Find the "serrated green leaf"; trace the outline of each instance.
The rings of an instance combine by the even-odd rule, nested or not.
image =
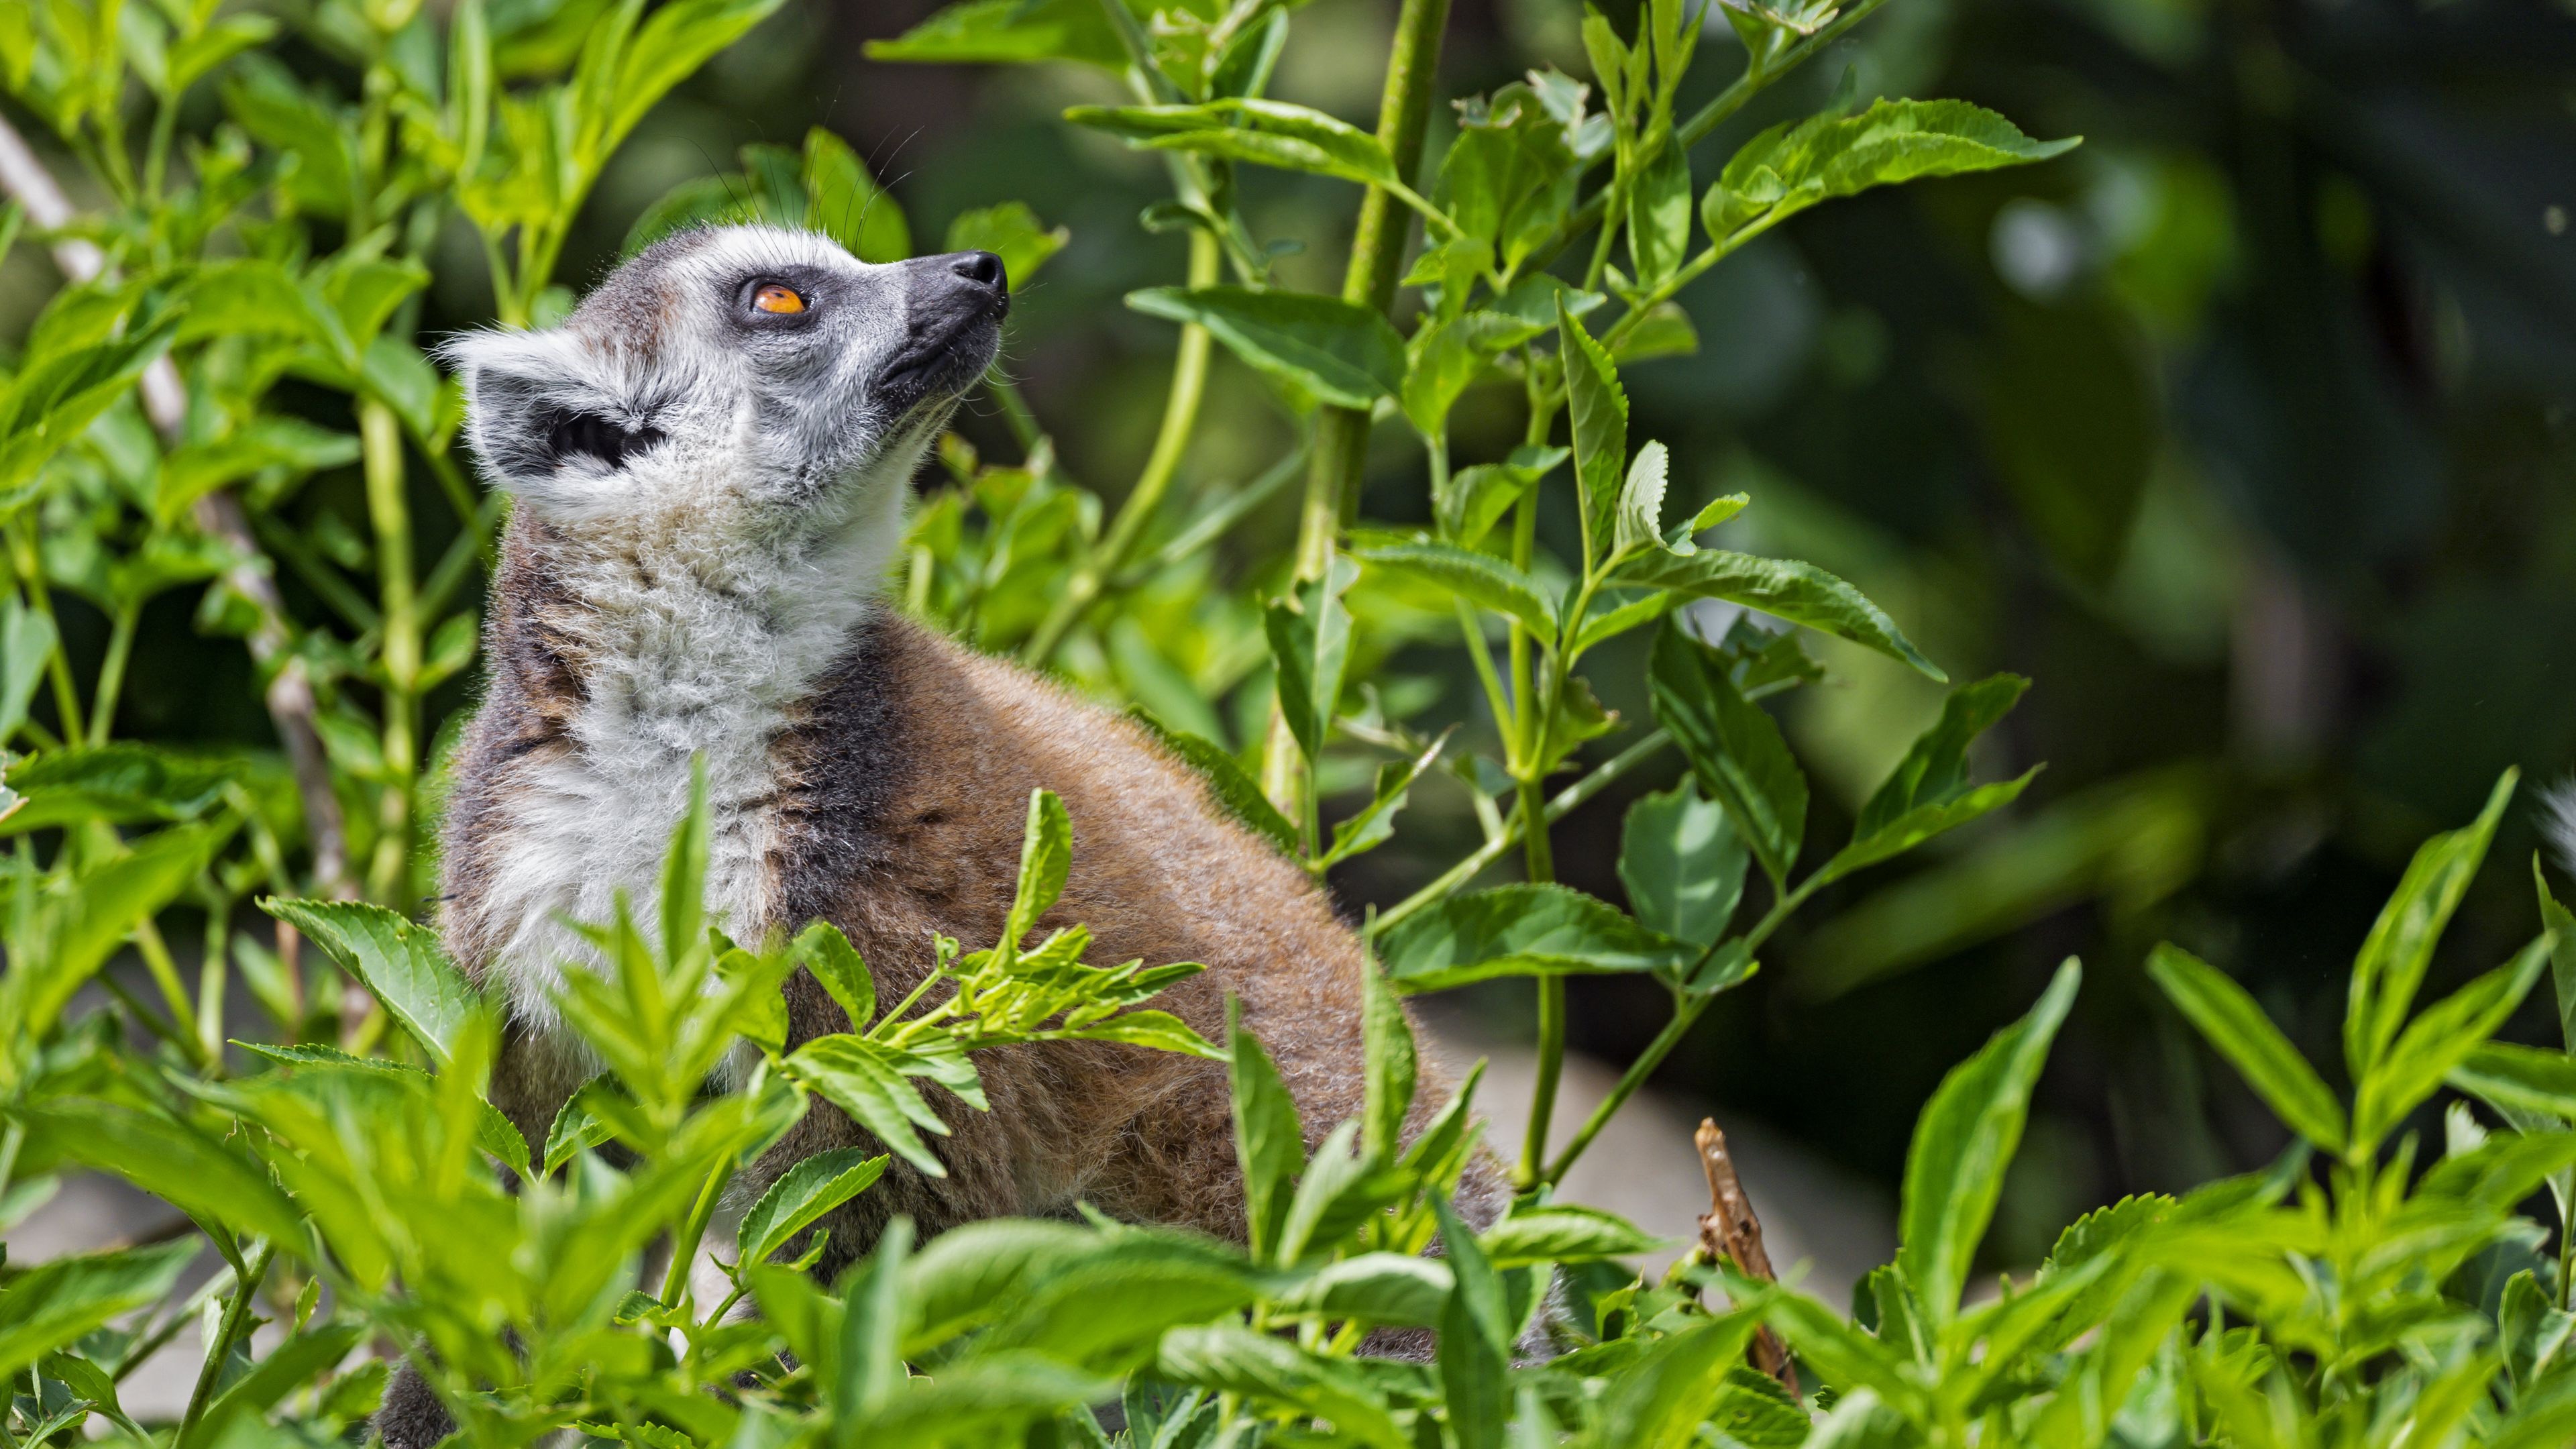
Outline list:
[[[1484,608],[1522,621],[1539,639],[1554,637],[1557,610],[1539,581],[1499,557],[1432,540],[1358,549],[1357,556],[1367,563],[1424,580]]]
[[[1243,362],[1292,389],[1295,395],[1358,410],[1401,391],[1405,373],[1404,343],[1380,312],[1335,298],[1300,292],[1216,286],[1196,288],[1153,288],[1127,294],[1126,302],[1134,310],[1176,322],[1201,324]]]
[[[889,1159],[884,1154],[872,1155],[856,1147],[823,1152],[798,1162],[779,1178],[745,1214],[736,1237],[742,1260],[747,1263],[764,1262],[798,1233],[869,1186],[881,1176]]]
[[[1724,659],[1668,621],[1657,637],[1650,663],[1650,685],[1656,716],[1681,747],[1709,796],[1722,805],[1774,884],[1784,882],[1800,851],[1808,800],[1808,786],[1774,721],[1736,687]]]
[[[1139,705],[1128,712],[1186,764],[1197,771],[1217,803],[1241,823],[1276,846],[1284,854],[1294,857],[1298,851],[1297,830],[1266,798],[1259,785],[1230,752],[1212,740],[1166,726]]]
[[[1579,322],[1562,294],[1557,299],[1560,352],[1566,379],[1568,413],[1581,507],[1585,559],[1598,562],[1609,547],[1628,462],[1627,443],[1628,404],[1611,359]]]
[[[1884,612],[1842,579],[1801,561],[1760,558],[1724,550],[1704,550],[1681,556],[1665,550],[1648,550],[1614,570],[1607,582],[1613,586],[1666,589],[1690,596],[1721,599],[1860,644],[1905,663],[1936,682],[1947,676],[1922,655]]]
[[[1453,896],[1415,912],[1391,928],[1379,941],[1394,986],[1410,995],[1503,976],[1682,971],[1700,956],[1699,948],[1648,929],[1601,900],[1559,885],[1531,882]]]
[[[431,932],[382,907],[358,902],[279,899],[262,898],[261,909],[301,931],[378,998],[392,1015],[443,1064],[449,1061],[469,1018],[479,1009],[479,993],[445,956]]]

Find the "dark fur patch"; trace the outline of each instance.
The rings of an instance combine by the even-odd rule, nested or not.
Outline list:
[[[542,421],[549,467],[574,456],[590,456],[613,470],[623,466],[627,458],[664,441],[667,434],[649,425],[630,426],[604,415],[585,412],[555,412]]]
[[[848,648],[827,671],[790,730],[772,743],[772,757],[779,770],[776,817],[784,827],[780,857],[773,861],[785,926],[792,931],[812,920],[838,914],[854,882],[882,879],[890,844],[883,826],[914,759],[899,711],[892,675],[890,625],[873,617],[854,631]]]

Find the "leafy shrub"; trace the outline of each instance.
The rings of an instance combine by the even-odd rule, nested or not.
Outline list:
[[[351,100],[281,64],[269,16],[69,1],[0,12],[0,77],[80,164],[103,206],[80,215],[23,166],[1,235],[31,219],[66,270],[0,390],[0,503],[14,582],[0,609],[0,739],[11,745],[0,1045],[0,1226],[20,1221],[72,1169],[111,1171],[187,1213],[203,1238],[56,1260],[0,1277],[0,1361],[16,1443],[95,1431],[182,1445],[351,1438],[385,1391],[378,1339],[410,1348],[471,1443],[526,1443],[559,1431],[656,1444],[1101,1442],[1093,1405],[1119,1398],[1129,1444],[2556,1444],[2576,1429],[2565,1372],[2567,1259],[2517,1207],[2576,1175],[2576,1066],[2487,1039],[2563,950],[2564,911],[2516,962],[2409,1019],[2434,944],[2504,807],[2429,846],[2355,964],[2344,1103],[2223,975],[2167,947],[2155,976],[2308,1144],[2267,1173],[2087,1216],[2030,1281],[1975,1295],[1970,1277],[2075,967],[1926,1104],[1906,1172],[1902,1247],[1849,1316],[1700,1253],[1665,1282],[1628,1281],[1615,1262],[1654,1245],[1553,1190],[1607,1121],[1816,891],[2010,804],[2030,778],[1974,784],[1969,751],[2025,688],[2009,676],[1963,686],[1861,811],[1849,842],[1802,874],[1809,786],[1762,701],[1820,678],[1800,630],[1827,632],[1942,678],[1884,611],[1821,569],[1702,544],[1747,497],[1674,507],[1666,448],[1630,438],[1621,367],[1698,344],[1673,297],[1764,230],[1864,188],[2042,160],[2063,150],[1963,103],[1855,99],[1753,137],[1701,189],[1690,146],[1877,7],[1725,7],[1745,68],[1705,107],[1676,111],[1708,12],[1650,0],[1631,39],[1589,16],[1590,86],[1549,70],[1460,103],[1460,131],[1426,181],[1422,152],[1445,5],[1405,2],[1376,133],[1267,94],[1294,6],[967,0],[879,50],[885,60],[1094,64],[1122,76],[1134,100],[1067,116],[1166,158],[1175,191],[1142,220],[1189,237],[1185,282],[1128,299],[1179,332],[1158,445],[1114,510],[1068,471],[1005,377],[988,383],[1026,451],[1000,464],[950,438],[892,585],[911,612],[1136,708],[1237,816],[1318,877],[1387,841],[1414,790],[1465,791],[1485,838],[1434,883],[1370,918],[1367,1109],[1352,1123],[1302,1123],[1257,1040],[1204,1041],[1150,1002],[1188,963],[1087,964],[1079,927],[1027,945],[1074,845],[1060,805],[1036,796],[1011,927],[892,1004],[832,928],[742,945],[702,917],[703,824],[682,819],[654,909],[588,926],[606,970],[569,973],[559,1006],[605,1069],[533,1143],[483,1100],[500,1027],[412,915],[430,892],[440,735],[427,702],[473,658],[470,591],[502,516],[453,455],[460,399],[418,346],[420,295],[443,226],[478,237],[501,322],[562,316],[556,261],[601,167],[657,99],[780,2],[325,0],[296,34],[362,78]],[[900,1219],[841,1282],[814,1282],[819,1218],[871,1185],[888,1158],[840,1151],[795,1165],[750,1204],[734,1244],[709,1240],[726,1188],[821,1099],[927,1172],[939,1170],[931,1088],[981,1108],[975,1050],[1073,1036],[1229,1061],[1248,1211],[1240,1245],[1113,1222],[987,1222],[918,1243]],[[1541,1067],[1510,1214],[1472,1234],[1447,1202],[1479,1142],[1468,1083],[1408,1142],[1415,1048],[1396,996],[1503,978],[1533,983]],[[202,584],[201,624],[251,650],[283,755],[181,753],[114,736],[139,614],[161,592]],[[821,131],[650,207],[629,239],[741,213],[824,229],[870,260],[912,252],[910,224],[845,144]],[[1570,1141],[1549,1142],[1569,974],[1649,975],[1669,991],[1668,1022]],[[1238,197],[1242,167],[1298,171],[1360,187],[1360,224],[1340,296],[1284,288]],[[1218,343],[1299,421],[1300,448],[1249,485],[1175,491]],[[1546,826],[1670,746],[1689,773],[1629,810],[1618,865],[1631,910],[1556,885]],[[1484,730],[1455,751],[1380,667],[1398,648],[1454,638],[1481,685]],[[1428,528],[1377,528],[1351,516],[1372,423],[1409,430],[1425,457]],[[183,1419],[150,1429],[125,1415],[117,1382],[192,1321],[208,1347]],[[1654,728],[1625,741],[1581,669],[1606,641],[1649,626]],[[959,218],[946,244],[995,249],[1023,284],[1064,238],[1008,201]],[[1520,397],[1524,441],[1499,459],[1452,459],[1450,414],[1478,386]],[[1294,547],[1235,575],[1218,548],[1292,484],[1304,495]],[[2404,1120],[2447,1081],[2487,1100],[2507,1131],[2452,1109],[2441,1162],[2419,1175]],[[370,535],[286,521],[310,479],[356,464]],[[778,983],[806,969],[857,1027],[786,1050]],[[85,694],[52,605],[65,588],[113,621]],[[1823,1389],[1806,1400],[1744,1361],[1767,1327]],[[451,506],[453,539],[424,571],[413,469]],[[346,431],[287,407],[284,379],[345,398]],[[1572,501],[1571,548],[1541,548],[1540,498]],[[207,83],[227,119],[183,138],[184,98]],[[190,969],[162,934],[184,908],[204,922]],[[130,941],[158,1001],[102,969]],[[177,1290],[207,1243],[223,1270]],[[1468,889],[1516,854],[1520,882]],[[243,1024],[236,975],[273,1030]],[[129,72],[150,120],[129,134]]]

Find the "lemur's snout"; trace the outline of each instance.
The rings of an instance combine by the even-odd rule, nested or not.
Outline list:
[[[961,388],[988,367],[998,346],[1000,321],[1008,313],[1010,298],[1003,259],[988,251],[968,251],[917,258],[906,263],[906,343],[881,374],[880,389],[905,405],[936,392]]]

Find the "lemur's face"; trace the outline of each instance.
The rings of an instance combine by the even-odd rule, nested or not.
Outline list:
[[[887,265],[865,265],[819,234],[746,225],[680,233],[620,266],[559,328],[540,332],[480,332],[455,339],[445,350],[466,381],[469,439],[494,480],[549,517],[574,524],[727,502],[804,513],[901,484],[960,397],[992,362],[1009,298],[1001,260],[986,252],[954,253]]]

